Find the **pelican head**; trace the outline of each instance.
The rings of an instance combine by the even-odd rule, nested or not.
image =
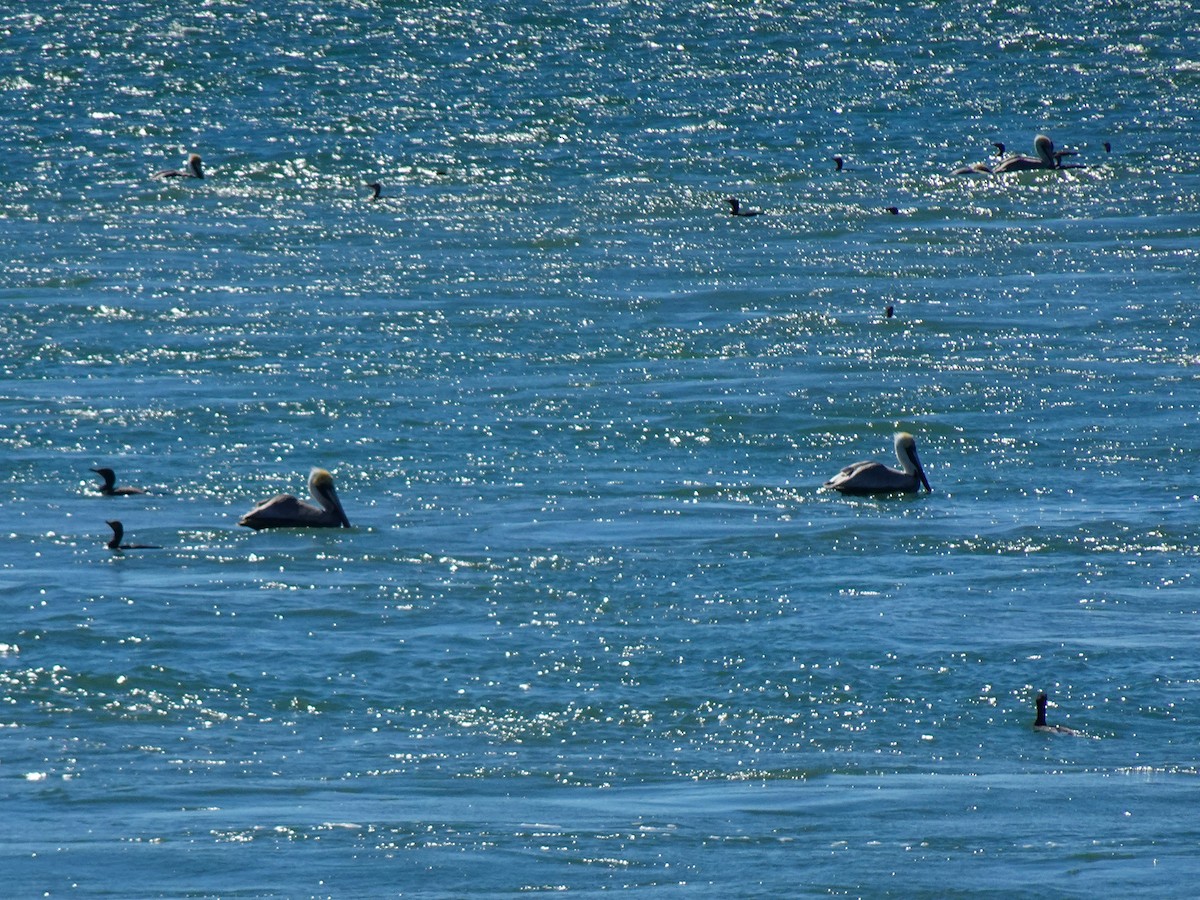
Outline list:
[[[901,470],[891,468],[877,461],[871,460],[850,464],[824,484],[825,486],[842,493],[862,495],[899,493],[916,493],[921,486],[929,493],[931,489],[918,457],[913,436],[905,431],[895,434],[894,445],[897,458],[901,466]]]
[[[336,491],[332,474],[327,470],[317,467],[313,467],[310,474],[308,483],[310,494],[321,506],[326,513],[335,516],[340,527],[351,527]]]
[[[910,477],[920,481],[926,492],[932,492],[918,456],[913,436],[907,432],[899,432],[895,435],[894,442],[895,452],[905,474]],[[916,490],[915,484],[912,489]]]
[[[193,153],[188,157],[187,168],[192,177],[199,179],[204,178],[201,158],[199,154]]]
[[[1057,168],[1057,162],[1054,153],[1054,143],[1049,137],[1043,134],[1040,134],[1035,137],[1034,144],[1034,149],[1037,156],[1046,167],[1051,168]]]
[[[332,474],[323,468],[314,467],[311,471],[308,482],[310,494],[321,506],[314,506],[291,495],[278,495],[259,504],[239,520],[239,524],[257,530],[276,527],[351,527],[336,491]]]

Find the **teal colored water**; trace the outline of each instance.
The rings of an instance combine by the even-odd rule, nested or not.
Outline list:
[[[1046,6],[849,3],[281,3],[41,3],[0,12],[0,449],[0,803],[0,868],[10,897],[463,897],[554,891],[716,896],[1187,895],[1200,873],[1200,830],[1187,814],[1200,770],[1200,624],[1196,310],[1200,75],[1189,4],[1073,3]],[[912,498],[852,499],[820,489],[847,462],[890,455],[895,430],[912,431],[934,491]],[[273,493],[302,494],[312,465],[333,471],[352,529],[249,531],[237,518]],[[1047,133],[1080,169],[955,177],[956,167],[1031,149]],[[1033,731],[1037,692],[1078,736]],[[101,497],[92,468],[104,466],[145,495]],[[204,180],[150,178],[201,153]],[[149,550],[109,551],[109,518]],[[764,214],[730,217],[730,195]]]

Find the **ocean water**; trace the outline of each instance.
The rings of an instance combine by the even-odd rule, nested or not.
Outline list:
[[[1200,829],[1187,814],[1200,786],[1200,604],[1197,587],[1200,350],[1193,335],[1200,264],[1200,64],[1192,3],[1072,2],[1050,5],[845,2],[203,2],[22,3],[0,12],[0,449],[0,865],[7,897],[450,897],[629,890],[654,896],[1188,895],[1200,873]],[[913,432],[934,491],[918,497],[852,500],[820,489],[846,462],[889,455],[897,428]],[[312,465],[333,471],[352,529],[248,531],[237,517],[276,492],[302,493]],[[960,164],[996,159],[993,141],[1028,154],[1046,132],[1079,168],[992,177],[951,175]],[[1040,690],[1076,736],[1033,731],[1033,701]],[[90,469],[103,466],[148,494],[104,498]],[[204,156],[206,179],[151,179],[194,151]],[[113,517],[145,550],[106,548]],[[764,211],[753,219],[728,216],[729,195]]]

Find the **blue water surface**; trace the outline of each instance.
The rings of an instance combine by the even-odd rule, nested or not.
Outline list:
[[[0,869],[11,897],[451,897],[624,890],[663,896],[1187,896],[1200,873],[1200,830],[1188,815],[1200,768],[1200,638],[1196,298],[1200,259],[1200,74],[1191,4],[698,3],[292,2],[162,4],[79,0],[0,10],[0,509]],[[932,494],[852,499],[820,489],[847,462],[890,455],[895,430],[914,433]],[[303,494],[311,466],[333,471],[352,529],[251,531],[236,520],[273,493]],[[1049,134],[1076,169],[954,176],[958,166],[1031,150],[1036,133]],[[147,494],[105,498],[91,469],[104,465]],[[1076,736],[1032,729],[1037,692]],[[205,179],[152,179],[195,152],[204,157]],[[149,550],[108,550],[110,518]],[[730,217],[731,195],[763,214]]]

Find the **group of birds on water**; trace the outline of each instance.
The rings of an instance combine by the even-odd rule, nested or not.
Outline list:
[[[308,483],[310,494],[321,505],[315,506],[289,494],[280,494],[258,504],[240,518],[238,524],[252,529],[285,528],[351,527],[336,490],[332,474],[326,469],[315,467],[310,472]],[[901,469],[895,469],[875,460],[860,461],[847,466],[825,483],[824,487],[849,495],[876,495],[916,493],[922,486],[927,493],[932,491],[920,461],[913,436],[906,432],[898,432],[894,439],[894,447]],[[97,489],[103,496],[125,496],[145,494],[145,490],[137,487],[117,485],[114,469],[107,467],[91,468],[103,480]],[[1035,731],[1086,737],[1083,732],[1061,725],[1049,725],[1046,720],[1047,695],[1043,692],[1036,699],[1037,716],[1033,726]],[[110,550],[161,549],[158,545],[123,543],[124,529],[121,520],[106,521],[114,534],[106,545]]]
[[[327,469],[313,467],[308,480],[309,493],[319,505],[313,505],[288,494],[281,494],[260,503],[240,518],[238,524],[253,529],[351,527],[335,488],[333,477]],[[894,435],[894,450],[901,468],[897,469],[873,459],[850,464],[824,483],[824,487],[842,494],[863,496],[917,493],[922,487],[927,494],[932,490],[917,453],[915,439],[905,431]],[[1057,151],[1049,136],[1038,134],[1034,141],[1035,156],[1016,154],[1007,156],[1004,143],[994,143],[1001,159],[994,167],[978,162],[955,170],[954,175],[991,174],[1037,170],[1057,170],[1081,167],[1074,164],[1064,164],[1062,159],[1078,154],[1068,150]],[[146,493],[140,488],[116,485],[114,469],[101,467],[91,469],[103,479],[98,491],[104,496],[124,496]],[[1046,720],[1047,695],[1041,692],[1036,699],[1037,714],[1033,728],[1041,732],[1083,736],[1083,733],[1065,726],[1048,724]],[[191,153],[184,168],[157,172],[154,178],[205,178],[199,154]],[[106,521],[114,534],[105,546],[116,551],[135,549],[162,549],[154,545],[125,543],[123,522],[114,519]],[[744,206],[736,197],[727,197],[731,217],[750,217],[761,215],[761,210]],[[372,182],[367,185],[373,192],[366,199],[370,202],[378,201],[382,194],[382,183]],[[843,171],[844,157],[834,156],[836,170]],[[895,216],[900,210],[892,205],[885,210]],[[1111,144],[1104,142],[1104,150],[1110,153]]]
[[[332,474],[324,468],[314,467],[310,472],[308,483],[310,495],[320,505],[314,505],[289,494],[280,494],[258,504],[240,518],[237,524],[257,530],[272,528],[299,528],[352,527],[337,493]],[[874,495],[916,492],[922,485],[928,493],[931,489],[918,456],[913,436],[905,431],[895,434],[894,447],[901,469],[895,469],[874,460],[858,462],[844,468],[823,486],[844,494]],[[89,469],[101,477],[101,484],[96,488],[100,494],[109,497],[139,495],[147,493],[141,488],[116,484],[116,472],[108,466]],[[111,549],[162,549],[151,545],[122,544],[124,529],[120,520],[108,520],[108,524],[113,531],[113,538],[106,544]]]
[[[323,468],[314,467],[310,472],[308,483],[310,494],[320,505],[316,506],[289,494],[280,494],[258,504],[240,518],[238,524],[255,530],[281,528],[351,527],[336,490],[332,474]],[[144,489],[130,486],[117,486],[114,469],[107,467],[91,468],[103,480],[97,489],[103,496],[127,496],[147,493]],[[106,522],[114,534],[105,546],[112,550],[147,549],[163,549],[155,545],[123,543],[124,531],[123,522],[114,519]]]
[[[992,143],[1001,159],[995,165],[979,162],[963,166],[953,171],[953,175],[999,174],[1038,170],[1059,170],[1083,168],[1081,164],[1062,162],[1065,158],[1079,155],[1075,150],[1056,150],[1053,140],[1043,134],[1038,134],[1034,140],[1034,155],[1014,154],[1006,155],[1006,145],[1001,142]],[[191,153],[183,168],[163,170],[155,174],[152,178],[161,179],[188,178],[203,180],[205,176],[200,154]],[[730,207],[730,215],[734,217],[753,217],[762,214],[762,210],[744,206],[737,197],[728,197],[726,201]],[[370,182],[366,186],[371,189],[371,193],[366,199],[369,203],[381,200],[383,187],[382,182]],[[845,159],[839,155],[832,158],[838,172],[844,171]],[[885,208],[889,214],[898,215],[900,211],[897,206],[890,206]],[[1103,146],[1106,153],[1111,152],[1111,142],[1105,141]]]
[[[993,142],[1000,160],[993,165],[983,162],[972,163],[953,170],[953,175],[976,175],[1001,174],[1041,170],[1064,170],[1085,168],[1081,163],[1063,163],[1064,159],[1079,155],[1077,150],[1056,150],[1053,140],[1044,134],[1038,134],[1034,140],[1034,155],[1008,154],[1006,146],[1003,142]],[[737,197],[728,197],[726,201],[730,208],[729,214],[734,217],[752,217],[762,214],[761,210],[745,206]],[[839,155],[832,158],[838,172],[845,170],[845,158]],[[888,206],[884,210],[893,215],[900,215],[900,207]],[[1106,154],[1112,151],[1111,142],[1105,141],[1102,145]]]

